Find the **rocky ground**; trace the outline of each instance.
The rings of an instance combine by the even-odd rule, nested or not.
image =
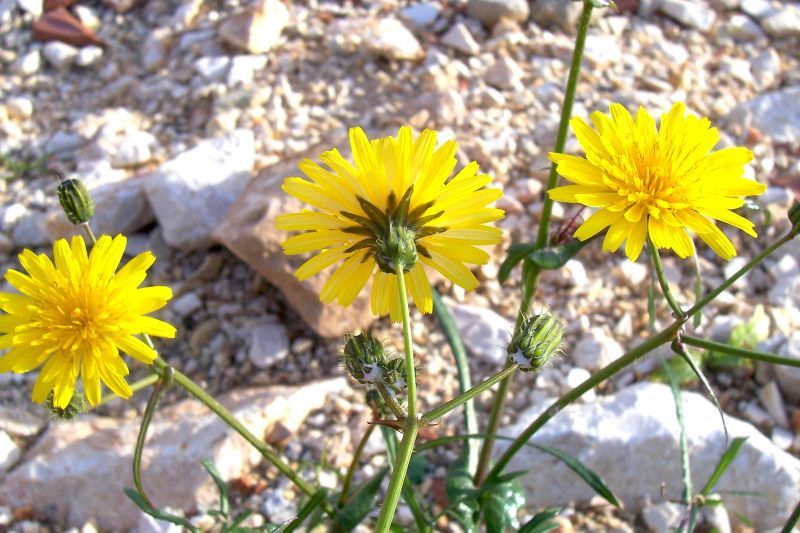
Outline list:
[[[400,124],[437,128],[441,138],[457,138],[461,163],[476,160],[503,188],[505,243],[478,272],[481,287],[470,295],[437,280],[470,348],[475,380],[497,370],[519,301],[519,271],[502,287],[495,279],[507,245],[533,239],[581,3],[552,0],[355,1],[351,2],[168,0],[46,1],[45,6],[74,4],[45,14],[42,0],[0,0],[0,268],[16,267],[16,252],[23,248],[49,249],[53,238],[72,231],[57,206],[51,167],[82,178],[92,189],[98,208],[95,231],[128,234],[130,255],[149,248],[158,256],[151,282],[172,286],[176,297],[160,317],[178,326],[178,339],[158,345],[166,358],[223,400],[297,465],[325,459],[331,467],[314,474],[323,485],[346,466],[370,416],[361,391],[347,384],[337,361],[343,332],[370,325],[377,335],[400,348],[399,331],[384,320],[372,321],[363,298],[348,310],[318,304],[319,279],[302,285],[289,275],[296,263],[281,254],[273,217],[294,205],[278,191],[283,178],[297,173],[297,162],[334,146],[345,149],[347,127],[360,124],[373,134],[394,132]],[[800,188],[800,7],[776,0],[625,0],[593,17],[574,113],[583,116],[617,102],[659,113],[679,99],[721,128],[723,146],[744,144],[756,153],[751,175],[770,186],[749,215],[759,221],[759,240],[731,234],[741,256],[724,265],[701,246],[700,261],[705,286],[712,287],[786,230],[785,212]],[[0,375],[0,527],[16,531],[159,530],[123,499],[130,453],[145,395],[108,405],[70,425],[49,421],[27,401],[35,375]],[[617,376],[545,429],[541,438],[578,456],[606,478],[627,504],[622,512],[601,504],[562,466],[531,455],[521,464],[543,464],[539,475],[525,479],[532,506],[560,505],[562,530],[664,531],[679,519],[680,480],[674,412],[667,390],[648,381],[659,363],[652,357]],[[561,270],[544,276],[536,302],[568,323],[564,357],[537,375],[515,378],[505,423],[520,424],[647,335],[647,268],[590,246]],[[767,498],[723,497],[739,531],[749,530],[737,516],[747,516],[762,531],[781,525],[800,490],[800,372],[757,365],[716,370],[709,374],[726,412],[747,422],[729,421],[730,432],[751,437],[721,488],[757,491]],[[209,485],[198,462],[210,454],[234,487],[236,507],[254,510],[249,525],[292,519],[298,494],[202,410],[173,391],[153,427],[146,476],[158,501],[177,507],[199,525],[208,525]],[[708,307],[701,333],[725,342],[748,321],[748,339],[765,349],[800,359],[800,245],[788,245]],[[422,403],[430,407],[457,390],[452,356],[434,320],[414,314]],[[686,395],[696,482],[702,484],[724,446],[718,420],[707,399]],[[692,301],[694,264],[666,259],[667,274],[682,302]],[[426,482],[435,492],[455,451],[430,454]],[[375,473],[385,462],[379,438],[368,445],[364,474]],[[575,208],[555,205],[556,228],[570,224]],[[727,517],[708,515],[704,527],[731,530]],[[437,428],[442,435],[458,431],[458,415]],[[488,397],[480,397],[479,411],[488,412]],[[659,309],[659,322],[669,320],[668,309]],[[147,369],[135,368],[133,379],[147,375]],[[657,462],[647,450],[664,450]],[[572,137],[566,150],[579,150]]]

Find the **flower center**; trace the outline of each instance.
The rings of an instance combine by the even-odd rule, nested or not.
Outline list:
[[[411,197],[414,189],[411,185],[398,202],[393,190],[389,195],[386,209],[382,211],[374,205],[359,196],[358,200],[364,215],[341,211],[340,215],[357,223],[341,230],[345,232],[365,236],[345,251],[351,253],[361,249],[366,249],[370,251],[364,258],[373,257],[381,271],[394,274],[399,266],[405,272],[410,271],[418,260],[418,255],[430,257],[424,246],[417,242],[420,238],[444,231],[446,228],[432,226],[428,224],[442,215],[443,211],[425,215],[433,205],[433,201],[411,209]]]

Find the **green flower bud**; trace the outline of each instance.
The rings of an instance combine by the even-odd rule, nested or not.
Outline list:
[[[418,259],[417,250],[415,240],[417,236],[413,229],[405,226],[396,224],[390,221],[384,234],[376,239],[376,262],[382,271],[388,273],[396,273],[396,265],[401,266],[404,272],[410,271]]]
[[[53,419],[72,420],[76,419],[82,414],[88,411],[87,403],[84,396],[81,392],[76,390],[73,395],[67,407],[63,408],[55,407],[53,403],[53,393],[51,392],[48,397],[42,405],[50,414]]]
[[[515,334],[507,348],[510,359],[520,365],[520,369],[524,371],[539,370],[559,351],[565,328],[554,318],[548,314],[540,314],[526,318]]]
[[[69,221],[73,224],[78,225],[88,222],[94,216],[94,206],[91,195],[83,183],[78,179],[69,179],[60,182],[57,190],[60,203]]]
[[[387,359],[385,350],[381,342],[371,335],[363,333],[356,335],[348,335],[343,352],[343,361],[350,375],[361,384],[374,383],[382,378]]]
[[[789,210],[788,214],[792,227],[789,233],[794,237],[800,234],[800,201],[795,201],[792,206]]]
[[[401,392],[407,386],[405,361],[401,358],[395,358],[386,362],[383,368],[382,382],[392,393],[397,394]]]

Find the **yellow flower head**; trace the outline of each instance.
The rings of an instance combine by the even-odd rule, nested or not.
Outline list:
[[[376,271],[371,294],[372,312],[378,315],[388,313],[395,322],[401,319],[396,270],[407,272],[407,287],[418,309],[426,314],[432,311],[431,290],[423,265],[434,268],[455,283],[468,290],[474,289],[478,282],[466,264],[485,264],[490,256],[475,245],[492,245],[501,242],[501,231],[487,224],[502,218],[504,211],[488,206],[502,195],[501,190],[484,188],[493,178],[478,172],[478,165],[473,161],[449,180],[456,164],[456,142],[448,141],[436,150],[436,132],[427,129],[414,140],[410,127],[402,127],[396,137],[369,140],[360,127],[350,129],[350,142],[355,162],[353,166],[334,148],[319,157],[329,170],[310,160],[303,160],[299,166],[311,181],[297,177],[288,178],[283,185],[283,191],[317,208],[279,216],[275,224],[280,230],[305,232],[287,239],[282,245],[286,254],[317,253],[297,269],[296,276],[303,280],[336,263],[342,263],[326,282],[321,292],[321,300],[347,306],[353,301]]]
[[[630,260],[637,260],[648,235],[656,247],[673,249],[682,259],[694,254],[694,246],[687,231],[695,233],[726,261],[737,255],[734,246],[712,220],[718,220],[733,226],[754,237],[753,223],[732,211],[744,204],[743,196],[762,194],[766,186],[743,177],[745,165],[754,158],[751,151],[741,146],[710,152],[719,140],[718,130],[711,127],[708,119],[685,114],[685,104],[677,103],[663,116],[658,130],[652,116],[640,107],[635,120],[621,104],[610,105],[610,116],[596,111],[590,116],[597,131],[579,118],[573,118],[571,124],[579,142],[586,152],[586,158],[551,152],[550,159],[557,164],[558,174],[575,184],[552,189],[549,193],[553,200],[600,208],[577,229],[575,237],[584,241],[608,227],[602,250],[613,252],[625,242],[625,252]]]
[[[127,398],[133,393],[124,378],[129,371],[119,351],[150,365],[156,357],[155,351],[133,335],[144,334],[173,338],[176,329],[167,323],[145,315],[163,307],[172,296],[171,288],[160,286],[139,288],[155,258],[150,252],[141,253],[117,271],[126,243],[126,237],[119,235],[113,238],[103,235],[88,254],[83,238],[76,235],[69,244],[65,239],[56,240],[53,248],[54,264],[47,255],[25,250],[18,257],[26,274],[13,270],[6,271],[5,279],[21,293],[0,293],[0,307],[6,314],[0,316],[0,348],[9,350],[0,360],[0,372],[25,373],[43,365],[33,389],[32,400],[37,403],[45,401],[52,390],[54,408],[67,408],[74,393],[77,377],[81,373],[86,397],[91,405],[97,405],[101,399],[100,380],[120,397]]]

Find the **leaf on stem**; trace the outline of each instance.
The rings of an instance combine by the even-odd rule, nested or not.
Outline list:
[[[614,506],[620,507],[620,504],[616,497],[600,476],[577,459],[562,450],[544,445],[535,443],[529,443],[534,447],[539,450],[555,457],[561,461],[576,474],[599,495]]]
[[[228,485],[216,468],[213,462],[209,459],[205,459],[201,462],[204,468],[214,481],[218,489],[220,498],[220,503],[219,512],[223,517],[227,518],[229,511],[229,504]]]
[[[516,265],[532,252],[536,250],[536,245],[532,243],[526,244],[515,244],[508,248],[506,260],[500,265],[498,275],[498,280],[501,284],[505,282]]]
[[[524,492],[518,478],[514,478],[506,481],[490,484],[489,488],[480,500],[487,531],[494,531],[501,532],[518,528],[517,514],[525,502]]]
[[[559,528],[560,524],[553,519],[561,511],[557,508],[549,508],[537,514],[533,517],[520,528],[518,533],[547,533]]]
[[[591,238],[583,241],[575,239],[559,245],[542,248],[534,251],[528,255],[528,259],[537,264],[540,268],[552,270],[557,269],[562,267],[584,247],[595,239]]]
[[[152,507],[146,501],[135,489],[125,488],[124,492],[143,512],[159,520],[165,521],[180,526],[184,527],[192,533],[199,533],[199,529],[194,526],[185,518],[168,513]]]
[[[353,529],[364,520],[369,513],[374,507],[374,502],[382,481],[388,471],[388,467],[381,470],[356,489],[348,499],[347,503],[342,507],[336,515],[336,521],[339,526],[348,532]]]
[[[737,437],[732,440],[730,445],[723,455],[722,455],[713,472],[703,489],[702,488],[701,494],[705,496],[709,495],[721,477],[730,465],[735,459],[739,453],[743,445],[747,439],[747,437]]]

